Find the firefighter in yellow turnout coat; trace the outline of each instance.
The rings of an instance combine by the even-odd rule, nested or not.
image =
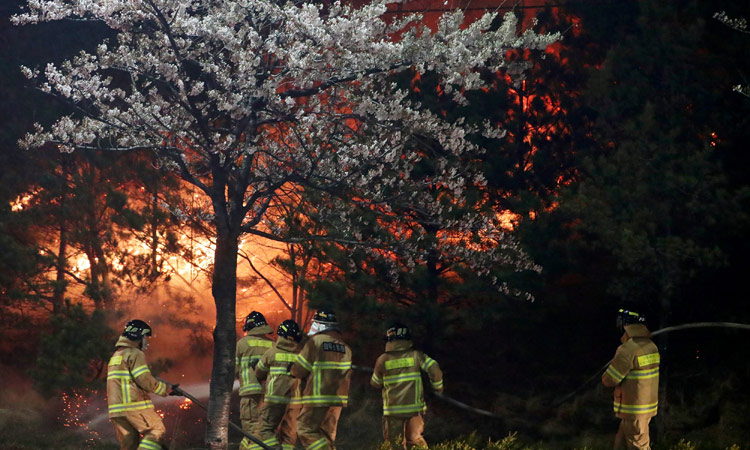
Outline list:
[[[383,400],[383,434],[386,441],[390,442],[393,449],[402,448],[411,448],[415,446],[428,446],[423,437],[424,423],[422,415],[426,410],[423,393],[423,386],[421,372],[426,372],[430,380],[432,388],[439,392],[443,392],[443,375],[437,362],[422,352],[414,349],[409,329],[405,325],[397,324],[386,331],[386,351],[377,359],[371,381],[372,386],[382,390]]]
[[[621,420],[615,440],[615,450],[620,448],[650,450],[649,421],[657,414],[660,355],[656,346],[650,338],[650,333],[645,324],[645,318],[636,312],[620,309],[618,323],[625,330],[621,340],[622,344],[617,348],[614,358],[603,375],[602,382],[606,387],[614,387],[614,411]]]
[[[276,448],[280,446],[282,450],[293,450],[297,439],[296,431],[298,414],[300,410],[300,400],[299,381],[291,376],[290,369],[296,358],[303,335],[299,326],[294,320],[286,320],[279,325],[277,332],[277,339],[274,347],[265,352],[255,369],[256,376],[261,381],[266,380],[264,401],[261,413],[260,423],[255,433],[267,446]],[[256,444],[251,444],[249,450],[261,450],[260,446]]]
[[[306,379],[306,384],[301,398],[302,409],[299,415],[297,435],[306,450],[333,450],[338,421],[343,407],[347,406],[351,374],[352,355],[350,347],[345,343],[338,327],[338,323],[332,311],[320,310],[314,316],[308,339],[291,368],[292,375],[296,378]]]
[[[250,434],[254,433],[259,422],[263,388],[255,374],[255,368],[262,355],[273,346],[273,341],[265,335],[273,332],[261,312],[253,311],[246,316],[244,327],[245,336],[238,341],[236,346],[235,375],[239,381],[240,411],[240,417],[243,431]],[[239,448],[249,448],[253,442],[244,437]]]
[[[149,396],[150,392],[161,396],[176,395],[171,390],[177,386],[170,386],[152,376],[146,361],[144,351],[148,344],[148,337],[152,335],[151,327],[142,320],[135,319],[128,322],[123,333],[116,343],[116,350],[108,362],[107,383],[107,395],[109,416],[122,450],[162,450],[162,439],[166,431],[161,418],[156,412]]]

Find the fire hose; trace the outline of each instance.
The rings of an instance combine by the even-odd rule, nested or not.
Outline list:
[[[467,404],[454,399],[447,396],[441,393],[436,391],[431,392],[438,398],[459,408],[476,414],[485,416],[497,419],[503,420],[504,418],[493,413],[488,411],[473,407]],[[361,371],[366,372],[373,372],[374,368],[356,365],[352,365],[352,369]]]
[[[652,337],[665,333],[687,329],[698,328],[706,328],[713,327],[730,328],[750,330],[750,325],[727,322],[702,322],[698,323],[692,323],[673,326],[668,327],[657,330],[651,333]],[[556,407],[561,405],[580,392],[592,381],[602,374],[602,372],[607,369],[612,360],[610,360],[589,378],[578,388],[553,404],[552,407]]]
[[[231,421],[229,421],[229,426],[239,432],[245,437],[261,447],[265,450],[275,450],[264,443],[256,437],[244,431],[242,428]],[[187,398],[192,402],[201,408],[207,411],[207,407],[196,398],[182,389],[178,387],[174,387],[173,390],[174,392]]]
[[[692,323],[672,326],[657,330],[651,333],[651,337],[670,332],[695,328],[704,328],[713,327],[730,328],[750,330],[750,325],[727,322],[702,322],[698,323]],[[434,391],[435,396],[444,401],[462,409],[481,415],[502,420],[504,418],[491,412],[473,407],[464,403],[446,396],[444,394]],[[577,389],[556,402],[551,407],[556,407],[567,401],[581,391],[607,368],[611,362],[611,359],[593,375],[588,379]],[[352,369],[368,372],[373,372],[374,368],[352,365]]]
[[[652,337],[669,332],[695,328],[706,328],[713,327],[730,328],[750,330],[750,325],[727,322],[702,322],[671,326],[650,333]],[[434,390],[434,395],[438,398],[457,407],[476,414],[492,418],[503,420],[504,418],[488,411],[473,407],[467,404],[454,399]],[[552,407],[556,407],[567,401],[582,390],[608,367],[611,362],[611,359],[593,375],[588,379],[577,389],[553,404]],[[241,427],[230,421],[229,425],[251,441],[259,445],[265,450],[274,450],[257,438],[243,431]],[[173,390],[179,394],[184,396],[203,409],[207,411],[207,407],[194,397],[178,387]],[[367,372],[374,372],[373,368],[364,366],[352,365],[352,369]]]

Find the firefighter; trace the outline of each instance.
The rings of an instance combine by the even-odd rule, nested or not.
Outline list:
[[[428,447],[423,435],[424,423],[422,415],[426,410],[423,392],[422,372],[426,373],[433,389],[439,392],[443,392],[443,374],[437,362],[419,350],[414,349],[409,328],[402,324],[397,323],[387,329],[385,336],[385,352],[377,358],[370,383],[374,387],[382,390],[383,404],[383,416],[382,423],[384,440],[390,443],[392,448],[412,448],[417,446]]]
[[[266,335],[273,332],[261,312],[253,311],[246,316],[243,328],[245,335],[236,344],[235,375],[239,380],[240,412],[241,423],[243,431],[249,434],[253,434],[259,423],[263,389],[255,374],[255,368],[262,355],[273,346],[273,341]],[[239,448],[250,448],[253,442],[244,437]]]
[[[622,344],[617,348],[614,358],[602,376],[603,386],[614,387],[614,412],[621,420],[615,439],[614,449],[620,448],[650,450],[649,425],[651,418],[657,414],[660,355],[656,346],[650,338],[650,333],[645,324],[645,316],[631,310],[620,309],[617,318],[618,327],[624,331],[621,340]]]
[[[280,446],[282,450],[293,450],[297,439],[296,432],[296,423],[300,408],[299,380],[292,377],[290,371],[291,366],[296,358],[303,336],[302,330],[294,320],[286,320],[279,325],[277,332],[278,337],[274,346],[264,353],[257,365],[255,371],[258,380],[262,381],[267,379],[263,405],[260,415],[260,423],[255,433],[267,446],[276,448]],[[262,450],[258,444],[252,444],[250,450]]]
[[[134,319],[127,322],[124,331],[115,344],[116,350],[108,362],[107,381],[107,395],[109,416],[122,450],[162,450],[162,440],[166,430],[149,397],[150,392],[161,396],[178,395],[174,391],[178,385],[169,386],[164,382],[152,376],[146,361],[144,352],[148,346],[148,340],[152,335],[152,328],[144,320]]]
[[[297,435],[306,450],[333,450],[338,421],[342,408],[347,406],[351,374],[352,355],[350,347],[343,340],[335,314],[331,310],[321,309],[315,314],[308,334],[309,338],[298,355],[290,370],[293,377],[307,380],[301,398],[302,407],[298,419]]]

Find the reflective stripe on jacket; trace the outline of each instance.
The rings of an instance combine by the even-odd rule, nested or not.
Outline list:
[[[266,380],[264,401],[268,403],[287,404],[300,402],[299,381],[291,376],[290,369],[292,364],[296,359],[298,348],[298,344],[292,340],[280,336],[273,347],[265,352],[255,368],[255,373],[258,380]]]
[[[413,415],[426,411],[426,405],[424,401],[422,376],[420,372],[425,372],[429,378],[433,389],[439,392],[443,392],[443,375],[438,363],[422,352],[414,349],[411,341],[395,341],[386,343],[386,352],[377,359],[371,381],[374,387],[382,389],[383,403],[383,412],[384,416],[401,415]]]
[[[121,335],[116,344],[117,349],[109,360],[107,374],[107,389],[108,411],[110,417],[124,416],[135,411],[154,408],[149,396],[150,392],[162,396],[166,396],[168,388],[166,384],[152,376],[145,359],[145,354],[139,348],[139,343],[130,340]]]
[[[273,346],[274,341],[264,335],[270,333],[271,329],[266,325],[249,330],[248,335],[239,340],[236,345],[235,376],[240,381],[239,396],[245,396],[257,394],[262,394],[263,389],[255,374],[255,366],[263,354]]]
[[[351,374],[352,355],[350,347],[344,342],[341,334],[336,330],[326,330],[310,337],[304,345],[292,366],[291,373],[296,378],[308,378],[300,401],[303,405],[322,406],[347,406]]]
[[[625,333],[622,339],[623,344],[619,346],[612,361],[602,376],[603,385],[615,387],[614,398],[614,411],[619,418],[652,417],[657,414],[660,355],[656,346],[650,338],[650,333],[645,325],[639,324],[625,325]]]

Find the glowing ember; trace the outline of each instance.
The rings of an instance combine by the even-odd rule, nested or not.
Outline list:
[[[61,416],[57,418],[61,424],[66,427],[75,429],[88,435],[87,442],[92,443],[99,439],[99,433],[87,425],[88,419],[84,416],[89,416],[93,413],[99,413],[99,408],[92,405],[90,400],[101,395],[98,391],[87,389],[75,389],[69,392],[63,392],[61,397],[63,405]]]
[[[179,408],[183,410],[187,410],[191,408],[192,406],[192,402],[190,399],[186,398],[185,398],[183,402],[179,404]]]

